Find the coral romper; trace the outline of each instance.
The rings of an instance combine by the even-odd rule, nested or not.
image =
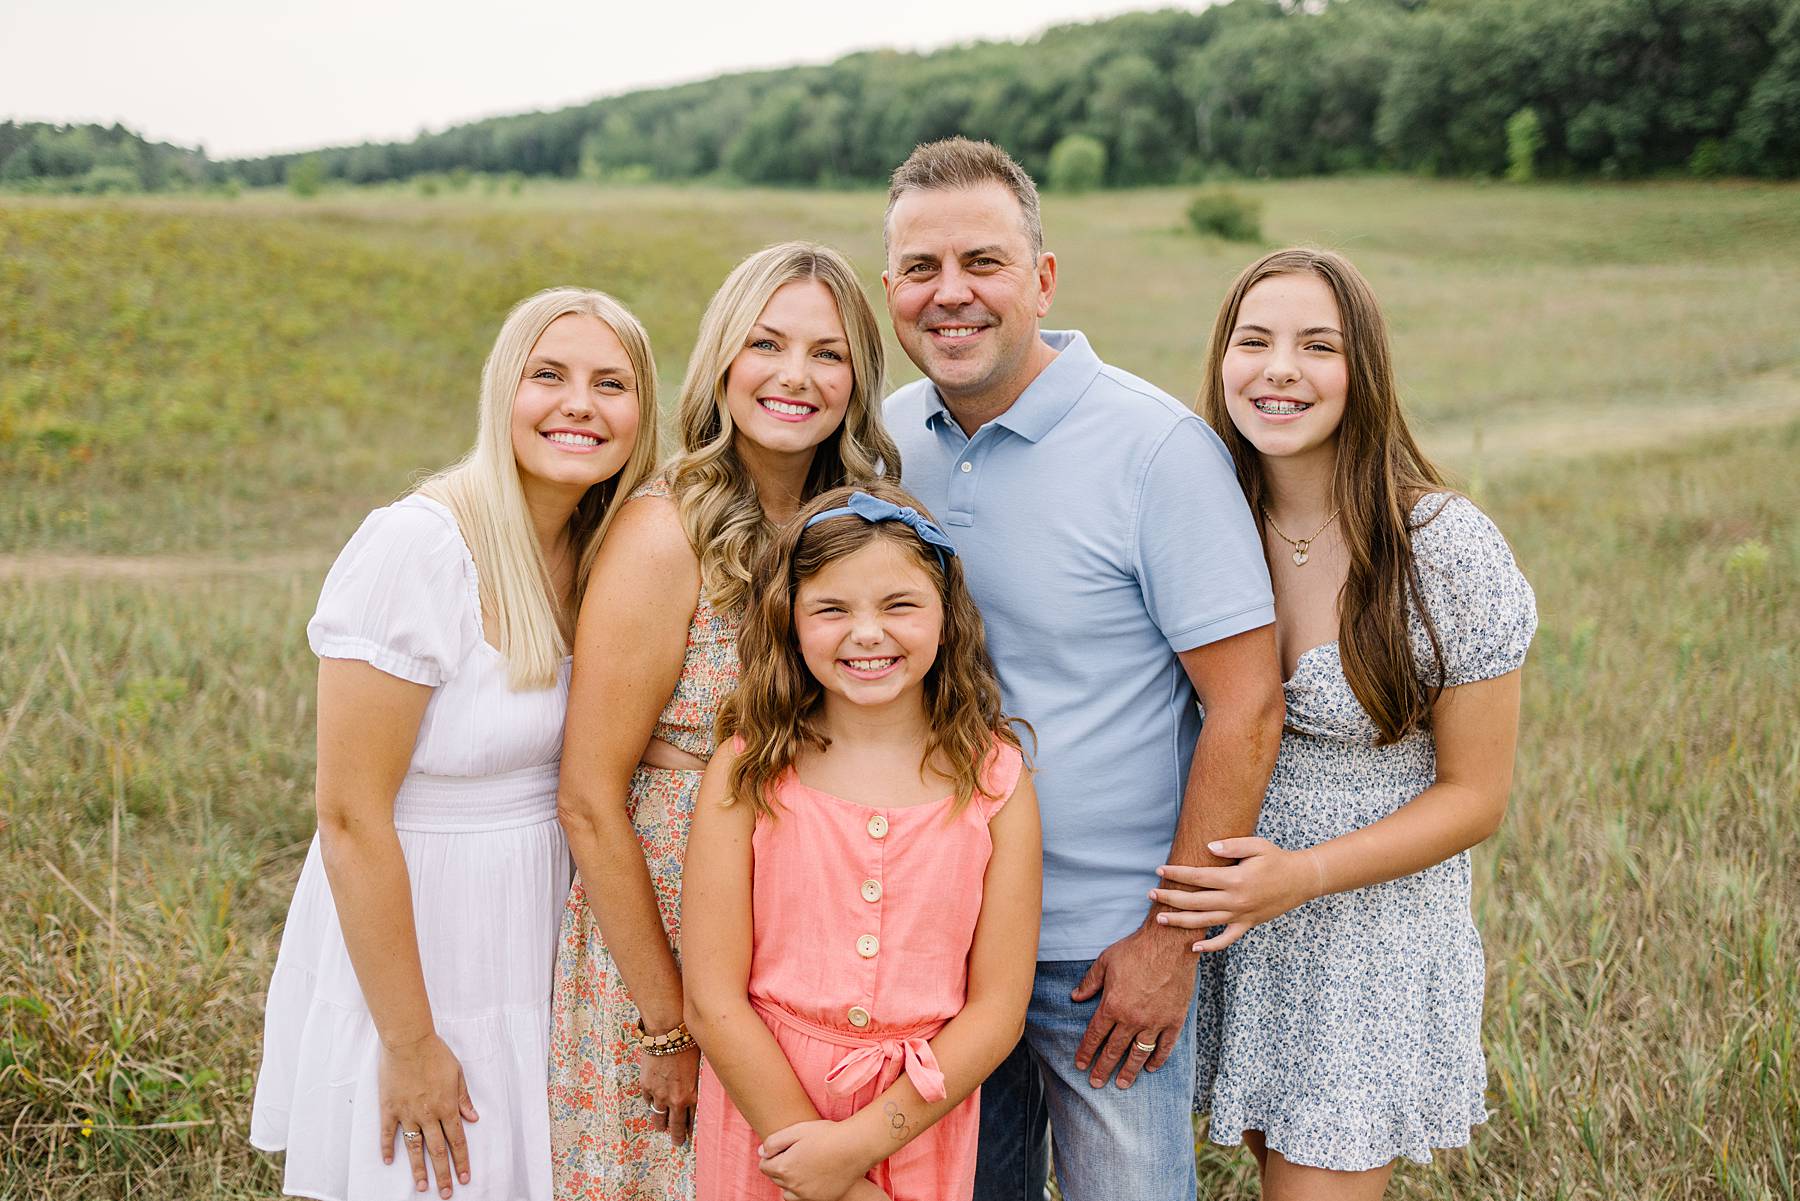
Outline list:
[[[984,876],[993,847],[987,824],[1012,794],[1023,767],[1018,749],[997,742],[985,769],[984,790],[951,819],[951,799],[902,808],[867,807],[806,786],[790,771],[776,787],[779,816],[758,821],[753,838],[753,948],[748,992],[820,1116],[841,1121],[867,1106],[905,1072],[928,1101],[944,1097],[944,1081],[929,1042],[965,1002],[968,957],[982,903]],[[979,1123],[978,1090],[869,1174],[896,1201],[965,1201],[972,1196]],[[781,1191],[758,1169],[758,1136],[732,1103],[718,1078],[703,1063],[696,1133],[700,1201],[778,1200]]]

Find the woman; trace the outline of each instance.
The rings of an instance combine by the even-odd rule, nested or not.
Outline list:
[[[556,1196],[568,1200],[687,1199],[694,1195],[690,1128],[700,1057],[685,1029],[678,959],[679,874],[698,786],[713,745],[713,716],[737,679],[736,633],[748,597],[753,561],[779,525],[819,492],[899,472],[899,453],[879,422],[884,357],[877,323],[848,262],[827,247],[795,242],[765,248],[734,268],[705,311],[679,402],[682,450],[666,474],[630,498],[605,544],[579,622],[559,807],[580,880],[569,893],[557,963],[550,1064]]]
[[[1285,682],[1286,729],[1255,837],[1222,840],[1209,848],[1232,867],[1163,867],[1165,879],[1197,890],[1158,889],[1151,896],[1186,911],[1164,919],[1185,928],[1225,928],[1198,943],[1218,1007],[1202,1006],[1199,1105],[1210,1103],[1212,1140],[1251,1146],[1267,1198],[1379,1198],[1399,1156],[1427,1162],[1432,1149],[1461,1146],[1484,1117],[1485,1064],[1479,1041],[1485,966],[1471,915],[1469,849],[1496,831],[1506,806],[1517,735],[1521,667],[1536,624],[1534,598],[1497,529],[1470,501],[1449,491],[1411,437],[1399,409],[1383,317],[1366,282],[1347,260],[1324,251],[1281,250],[1246,268],[1227,296],[1214,328],[1201,409],[1228,444],[1252,509],[1262,516]]]
[[[657,459],[655,368],[644,329],[616,300],[597,292],[560,287],[523,300],[506,319],[483,371],[477,444],[464,460],[366,520],[330,570],[307,637],[319,657],[317,804],[319,828],[298,882],[268,994],[264,1050],[252,1120],[252,1143],[286,1153],[284,1192],[334,1201],[424,1191],[498,1201],[549,1194],[545,1059],[557,915],[568,885],[568,854],[554,811],[568,679],[568,644],[581,595],[618,498],[647,477]]]

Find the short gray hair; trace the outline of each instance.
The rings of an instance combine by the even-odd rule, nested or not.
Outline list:
[[[1043,252],[1044,242],[1038,189],[1029,175],[1006,151],[991,143],[958,136],[918,145],[891,176],[883,230],[885,247],[893,209],[902,196],[914,191],[971,189],[986,183],[998,183],[1012,194],[1021,208],[1024,227],[1034,258]]]

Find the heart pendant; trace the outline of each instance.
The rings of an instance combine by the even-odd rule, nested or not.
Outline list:
[[[1292,555],[1292,559],[1296,566],[1303,566],[1308,560],[1308,553],[1302,549],[1295,549]]]

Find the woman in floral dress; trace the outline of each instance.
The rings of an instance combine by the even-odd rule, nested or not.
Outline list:
[[[1433,1150],[1464,1146],[1485,1116],[1486,1068],[1480,1042],[1485,972],[1481,941],[1471,916],[1470,849],[1498,829],[1510,793],[1524,662],[1536,625],[1534,596],[1498,529],[1471,501],[1449,490],[1408,432],[1398,402],[1384,320],[1366,281],[1345,258],[1322,250],[1274,251],[1246,269],[1229,292],[1215,325],[1201,411],[1227,442],[1252,509],[1261,516],[1274,591],[1286,706],[1285,732],[1254,837],[1223,839],[1208,848],[1230,866],[1167,866],[1157,899],[1182,911],[1158,919],[1198,931],[1223,927],[1202,940],[1198,1105],[1209,1110],[1212,1142],[1247,1145],[1257,1160],[1266,1201],[1373,1201],[1385,1192],[1398,1159],[1428,1162]]]
[[[578,874],[565,910],[556,971],[550,1058],[553,1177],[558,1201],[688,1201],[694,1190],[690,1131],[700,1056],[683,1026],[679,960],[680,871],[696,794],[713,744],[713,716],[737,679],[736,627],[746,602],[752,563],[776,526],[818,492],[899,472],[899,453],[879,422],[884,356],[876,320],[848,262],[825,246],[787,242],[753,254],[733,271],[707,306],[683,386],[678,415],[683,450],[664,474],[627,502],[600,553],[578,626],[558,806]]]

